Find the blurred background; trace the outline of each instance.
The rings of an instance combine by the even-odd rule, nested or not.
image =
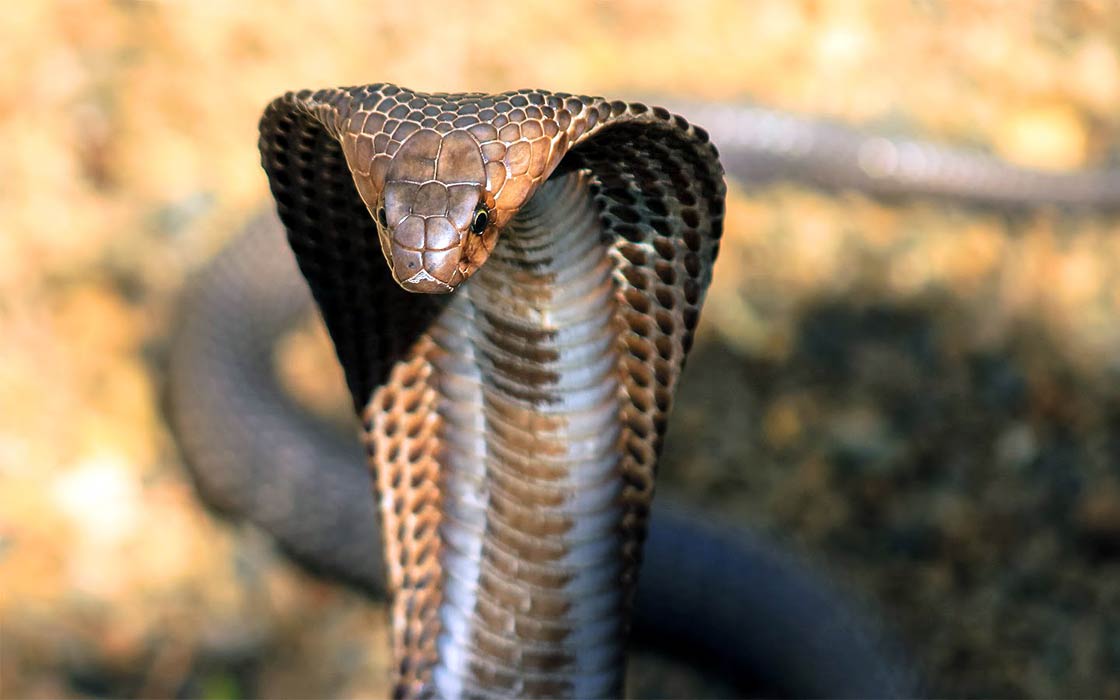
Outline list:
[[[757,103],[866,127],[983,148],[1016,162],[1059,170],[1115,164],[1120,133],[1120,5],[1107,1],[955,2],[540,0],[468,3],[47,0],[8,4],[0,21],[0,528],[0,697],[205,697],[385,695],[384,612],[355,595],[296,571],[258,532],[214,519],[196,500],[161,412],[162,364],[182,285],[267,199],[256,151],[256,121],[265,103],[285,90],[387,80],[422,90],[502,90],[527,86],[614,96],[666,95]],[[732,184],[725,245],[662,462],[663,483],[723,520],[746,524],[809,558],[828,576],[883,613],[941,696],[1120,696],[1120,226],[1116,218],[1054,211],[1008,214],[928,201],[877,202],[854,193],[823,193],[789,183],[749,192]],[[313,409],[346,412],[341,380],[322,332],[312,324],[282,345],[286,381]]]

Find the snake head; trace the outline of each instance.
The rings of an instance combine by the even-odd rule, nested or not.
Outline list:
[[[570,141],[588,133],[611,108],[604,103],[590,110],[585,98],[552,95],[534,90],[488,96],[481,93],[424,94],[385,84],[372,86],[290,94],[278,100],[261,130],[267,156],[282,170],[287,138],[286,109],[291,108],[325,127],[338,141],[359,196],[376,223],[380,246],[395,280],[408,292],[449,293],[481,267],[494,249],[499,234],[548,178],[568,149]]]
[[[461,130],[442,135],[433,130],[418,130],[405,140],[389,162],[374,215],[377,221],[381,247],[395,280],[406,290],[423,293],[446,293],[452,291],[484,263],[496,243],[498,227],[494,209],[494,198],[488,194],[482,153],[477,140]]]

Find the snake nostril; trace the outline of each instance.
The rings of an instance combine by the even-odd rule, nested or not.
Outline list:
[[[387,228],[387,219],[386,210],[384,206],[378,208],[377,214],[377,218],[378,222],[382,228]]]

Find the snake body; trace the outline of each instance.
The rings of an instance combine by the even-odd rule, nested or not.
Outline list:
[[[261,158],[297,260],[322,312],[362,421],[377,491],[388,577],[398,696],[612,697],[620,695],[627,616],[653,491],[654,470],[677,378],[690,345],[721,234],[724,188],[719,160],[706,135],[663,109],[543,91],[429,95],[379,83],[365,87],[289,94],[271,103],[261,122]]]
[[[380,598],[386,594],[385,563],[377,545],[379,526],[364,454],[359,442],[314,419],[280,387],[273,368],[275,340],[307,315],[313,304],[276,216],[272,213],[257,218],[191,282],[171,349],[169,387],[172,424],[202,498],[221,514],[250,520],[273,535],[286,552],[310,570]],[[801,561],[746,530],[706,521],[711,517],[661,492],[652,511],[634,608],[632,636],[720,675],[744,689],[791,697],[869,697],[913,695],[915,681],[900,653],[854,604],[821,582]]]
[[[276,389],[267,357],[271,342],[305,304],[283,255],[275,253],[274,228],[264,223],[222,258],[188,312],[172,357],[173,416],[202,491],[219,508],[255,518],[303,560],[369,588],[384,577],[391,600],[397,693],[402,696],[617,696],[627,616],[646,532],[657,452],[718,247],[723,199],[722,171],[705,133],[661,108],[537,91],[484,95],[424,95],[388,85],[287,94],[270,105],[261,123],[262,158],[292,249],[331,334],[363,427],[377,487],[386,566],[383,573],[368,539],[374,520],[351,454],[300,414]],[[657,575],[654,593],[638,595],[637,626],[683,636],[724,664],[768,664],[792,694],[893,695],[913,690],[901,664],[826,591],[810,584],[798,566],[751,545],[698,531],[668,510],[663,518],[678,528],[653,526],[646,556]],[[940,159],[954,173],[985,172],[962,187],[974,200],[1001,203],[1030,198],[1067,203],[1115,201],[1116,177],[1106,173],[1076,184],[980,160]],[[907,177],[865,157],[855,167],[889,191]],[[232,284],[254,309],[251,334],[232,330],[249,320],[228,303]],[[751,586],[719,597],[704,589],[718,581]],[[749,619],[774,622],[754,635],[742,632]],[[864,142],[858,154],[885,153],[882,142]],[[718,556],[695,555],[718,542]]]

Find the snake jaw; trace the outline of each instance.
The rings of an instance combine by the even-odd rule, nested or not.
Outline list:
[[[408,292],[438,294],[452,292],[484,263],[496,244],[497,230],[492,227],[481,234],[456,230],[443,218],[431,217],[426,220],[410,215],[400,226],[378,226],[381,248],[394,280]],[[439,245],[451,241],[451,245]]]
[[[408,231],[409,226],[379,228],[381,248],[394,280],[408,292],[438,294],[452,292],[483,265],[496,245],[498,234],[497,228],[492,226],[481,234],[458,231],[455,244],[444,248],[423,247],[422,239],[419,247],[415,247]],[[433,228],[430,219],[427,228]]]
[[[461,281],[460,262],[463,253],[458,246],[443,250],[415,249],[402,246],[394,239],[384,246],[389,252],[387,259],[393,278],[406,291],[421,293],[446,293],[454,290]]]
[[[422,269],[407,280],[400,281],[401,286],[407,290],[422,293],[439,293],[450,292],[454,290],[454,286],[441,281],[432,276],[425,270]]]

